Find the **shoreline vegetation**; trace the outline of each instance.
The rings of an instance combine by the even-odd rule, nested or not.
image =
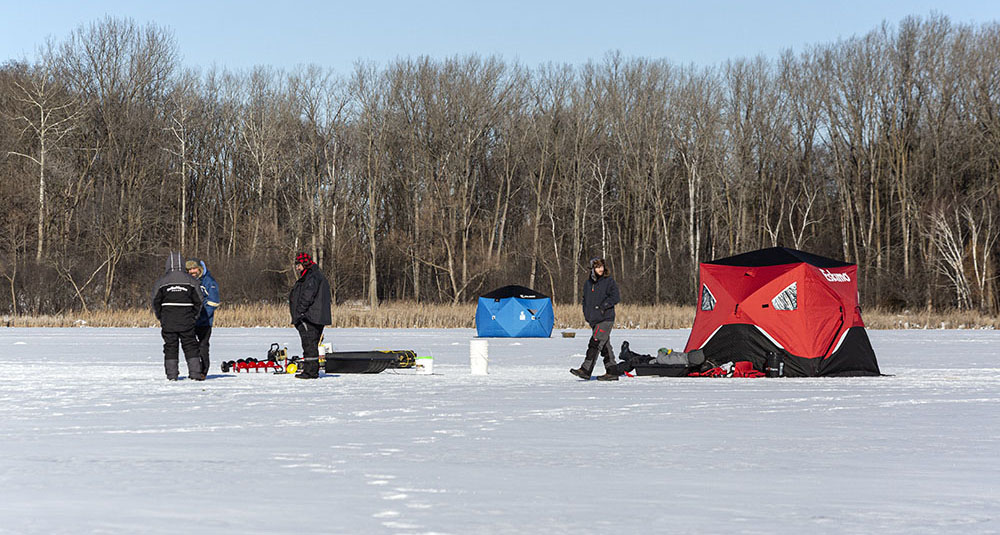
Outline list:
[[[449,305],[417,303],[403,301],[382,304],[375,311],[359,303],[338,305],[332,308],[332,328],[474,328],[476,304]],[[868,329],[995,329],[1000,327],[1000,318],[973,311],[893,311],[875,308],[861,311]],[[54,315],[0,315],[2,327],[159,327],[150,309],[124,309],[66,313]],[[619,305],[616,309],[616,329],[687,329],[691,327],[695,313],[693,306],[660,305]],[[214,327],[290,327],[287,306],[274,304],[238,304],[218,308]],[[586,329],[579,305],[555,304],[555,337],[561,329]]]

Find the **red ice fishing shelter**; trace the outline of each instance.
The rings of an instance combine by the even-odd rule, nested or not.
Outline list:
[[[862,320],[858,297],[856,265],[788,248],[776,247],[745,253],[700,264],[698,309],[685,351],[703,349],[706,360],[717,365],[727,362],[749,361],[762,372],[780,362],[785,376],[856,376],[879,375],[880,371]]]

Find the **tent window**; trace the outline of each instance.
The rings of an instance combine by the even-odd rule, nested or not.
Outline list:
[[[783,310],[788,311],[797,309],[797,283],[793,282],[776,296],[771,300],[772,305],[775,310]]]
[[[706,285],[703,285],[701,299],[701,310],[706,311],[710,311],[715,309],[716,300],[712,294],[709,290]]]

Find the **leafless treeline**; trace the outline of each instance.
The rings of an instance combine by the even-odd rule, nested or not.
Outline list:
[[[495,58],[403,59],[384,66],[358,65],[352,73],[334,73],[312,65],[285,72],[265,67],[246,72],[182,69],[170,32],[113,18],[80,28],[63,41],[47,43],[34,64],[10,63],[0,69],[0,193],[3,203],[0,267],[6,284],[0,307],[16,314],[143,304],[166,251],[175,247],[208,260],[229,299],[280,300],[287,286],[290,256],[297,250],[313,251],[329,275],[338,299],[467,302],[483,289],[510,282],[532,286],[564,302],[577,300],[587,258],[606,255],[628,301],[692,303],[698,261],[780,244],[853,261],[861,265],[863,301],[869,304],[997,310],[996,271],[1000,218],[1000,24],[973,26],[935,17],[908,19],[851,39],[769,59],[738,59],[707,69],[612,54],[581,66],[551,65],[531,69]]]

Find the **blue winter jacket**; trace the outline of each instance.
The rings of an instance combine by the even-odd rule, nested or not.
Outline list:
[[[203,275],[199,278],[204,304],[201,313],[196,323],[196,326],[212,326],[214,319],[214,311],[220,304],[220,294],[218,285],[215,279],[210,274],[204,261],[200,261]]]

